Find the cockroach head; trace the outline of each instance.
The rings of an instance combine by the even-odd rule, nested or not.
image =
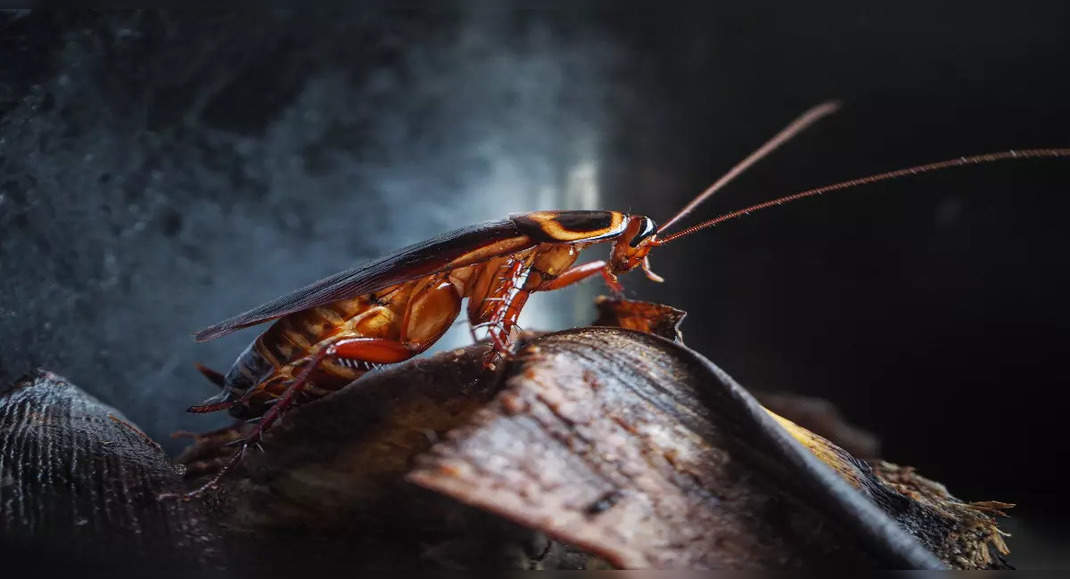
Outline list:
[[[614,245],[610,261],[610,268],[614,274],[621,274],[632,270],[638,267],[642,267],[648,278],[654,281],[662,281],[660,277],[650,271],[647,256],[651,248],[656,246],[657,226],[651,218],[639,215],[633,215],[628,218],[628,223],[623,233]]]

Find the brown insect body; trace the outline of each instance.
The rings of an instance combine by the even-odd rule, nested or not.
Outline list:
[[[235,362],[225,378],[226,402],[244,398],[246,402],[230,407],[230,413],[239,418],[251,418],[263,414],[266,404],[283,394],[287,386],[316,355],[317,351],[340,339],[359,337],[399,338],[400,322],[409,303],[413,287],[419,282],[407,282],[384,289],[381,297],[375,294],[365,295],[290,314],[278,320],[252,343]],[[347,360],[327,358],[321,361],[297,401],[301,402],[322,396],[341,387],[377,365],[369,363],[359,365]]]
[[[452,325],[466,297],[469,301],[467,316],[472,329],[486,327],[497,354],[509,355],[515,324],[531,292],[558,288],[601,271],[604,262],[576,270],[580,277],[558,279],[572,267],[584,246],[614,239],[626,230],[630,218],[618,212],[601,211],[595,212],[541,212],[515,216],[516,235],[505,247],[517,250],[379,289],[373,292],[290,313],[281,317],[246,349],[223,379],[224,400],[192,408],[199,413],[228,408],[237,418],[248,419],[265,414],[268,406],[281,397],[306,368],[310,370],[294,402],[302,402],[329,394],[379,365],[403,361],[429,348]],[[554,239],[535,244],[532,240]]]

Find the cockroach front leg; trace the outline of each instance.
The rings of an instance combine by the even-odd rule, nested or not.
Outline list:
[[[613,294],[618,297],[622,295],[624,289],[617,277],[611,270],[606,261],[598,260],[570,268],[554,278],[546,281],[539,285],[535,291],[550,291],[566,287],[584,280],[597,274],[601,274],[605,282]]]
[[[535,291],[550,291],[560,289],[584,280],[594,275],[601,273],[612,291],[620,293],[624,289],[609,270],[606,261],[598,260],[570,268],[559,275],[540,284]]]
[[[600,260],[570,268],[553,278],[527,286],[532,289],[521,289],[515,292],[509,292],[501,301],[502,306],[495,310],[492,320],[481,325],[490,325],[489,334],[493,346],[485,363],[489,368],[497,357],[508,358],[512,356],[513,343],[512,332],[517,326],[517,320],[531,291],[550,291],[566,287],[601,273],[614,292],[619,295],[623,289],[609,270],[606,262]],[[516,276],[518,282],[524,281],[520,276]]]
[[[517,326],[517,320],[531,292],[536,291],[550,291],[566,287],[598,274],[601,274],[614,293],[620,293],[624,290],[610,270],[606,262],[600,260],[569,268],[557,276],[541,281],[529,278],[529,270],[519,263],[512,265],[509,271],[508,283],[502,285],[495,294],[483,299],[486,301],[495,300],[496,305],[482,321],[472,324],[472,329],[487,326],[493,348],[488,354],[485,364],[490,367],[497,358],[508,358],[512,356],[513,343],[512,332]]]

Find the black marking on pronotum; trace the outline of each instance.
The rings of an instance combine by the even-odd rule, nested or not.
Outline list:
[[[627,224],[627,216],[617,211],[543,211],[511,215],[510,219],[514,222],[520,232],[538,242],[566,243],[598,241],[619,236]]]
[[[570,231],[583,232],[597,231],[609,228],[613,226],[613,216],[611,212],[607,211],[568,211],[562,212],[555,216],[554,220],[564,228]]]

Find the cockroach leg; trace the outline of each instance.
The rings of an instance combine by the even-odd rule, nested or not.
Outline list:
[[[208,402],[192,406],[187,409],[187,412],[196,413],[209,413],[228,409],[243,404],[253,397],[261,389],[257,388],[250,388],[244,392],[241,396],[235,399],[218,402]]]
[[[492,331],[490,335],[493,345],[492,353],[507,360],[512,354],[511,350],[512,346],[509,336],[510,331],[503,326],[495,326],[495,328],[500,328],[499,332]]]
[[[209,413],[228,409],[239,404],[239,400],[231,400],[215,403],[207,403],[191,406],[187,408],[187,412],[194,413]]]
[[[484,363],[485,368],[491,369],[497,359],[509,360],[514,357],[513,331],[521,329],[516,322],[520,312],[519,308],[508,308],[502,319],[495,320],[489,323],[489,335],[492,347],[487,353]]]
[[[400,341],[378,338],[351,338],[340,340],[328,348],[325,352],[330,356],[343,359],[382,364],[387,364],[400,362],[410,358],[420,351]]]
[[[172,492],[158,494],[156,498],[159,501],[173,499],[191,500],[208,490],[215,487],[225,474],[238,464],[244,456],[247,445],[242,445],[233,455],[226,465],[208,481],[197,488],[191,491],[184,493],[170,493]]]
[[[607,263],[601,259],[584,264],[572,267],[556,277],[545,282],[538,286],[535,291],[551,291],[565,287],[579,282],[599,273],[605,274]]]
[[[614,297],[619,299],[623,297],[624,291],[623,285],[619,281],[617,275],[615,274],[607,268],[604,268],[600,270],[607,285],[611,291]]]
[[[641,265],[642,270],[647,278],[652,281],[658,283],[662,283],[666,280],[664,278],[654,272],[651,268],[649,258],[648,256],[643,258]]]
[[[198,371],[214,384],[220,388],[225,388],[225,376],[221,373],[205,366],[199,363],[195,365]]]
[[[493,346],[484,362],[485,366],[490,367],[498,358],[509,359],[513,356],[511,334],[513,329],[517,328],[516,322],[521,308],[514,308],[510,302],[501,297],[489,297],[483,299],[484,302],[499,301],[502,305],[495,319],[472,326],[473,336],[476,328],[487,326],[492,329],[489,333]],[[616,293],[624,290],[609,270],[605,261],[598,260],[570,268],[556,276],[539,284],[533,291],[553,291],[574,284],[601,273]]]
[[[187,430],[177,430],[179,431],[172,432],[170,436],[173,439],[189,438],[195,440],[200,438],[211,433],[203,433],[195,432]]]
[[[248,447],[252,445],[263,451],[260,442],[262,435],[280,418],[282,413],[292,404],[296,396],[307,383],[311,374],[322,360],[328,355],[328,349],[324,348],[311,358],[301,372],[288,386],[284,393],[279,397],[277,401],[263,417],[249,435],[226,444],[225,446],[238,446],[238,450],[234,454],[229,462],[210,480],[198,488],[184,494],[166,493],[159,495],[157,499],[176,498],[191,499],[214,487],[222,477],[241,461]]]
[[[314,355],[300,373],[287,387],[283,394],[277,398],[277,402],[271,407],[249,436],[245,438],[243,448],[249,444],[258,443],[262,435],[281,415],[293,402],[296,396],[306,385],[311,374],[319,364],[328,354],[329,349],[324,348]]]

